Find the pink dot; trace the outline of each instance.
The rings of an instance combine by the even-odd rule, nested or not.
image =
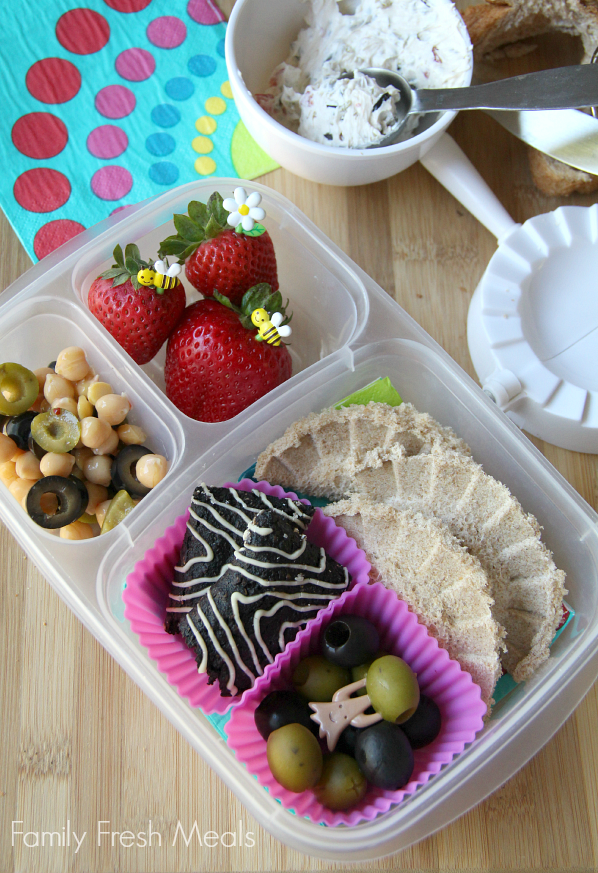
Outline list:
[[[121,77],[127,80],[136,82],[146,80],[154,73],[156,64],[153,56],[146,50],[139,48],[132,48],[126,50],[119,54],[116,60],[115,65],[116,70]]]
[[[113,119],[122,118],[129,115],[134,110],[136,103],[135,95],[127,88],[121,85],[111,85],[103,88],[97,93],[95,100],[95,107],[99,113],[105,117]]]
[[[96,196],[103,200],[117,200],[127,195],[131,189],[133,184],[133,179],[131,173],[123,167],[115,165],[112,165],[103,167],[95,172],[91,181],[91,187]]]
[[[66,203],[70,196],[71,190],[70,182],[65,175],[56,170],[48,168],[33,168],[21,174],[14,183],[13,192],[15,199],[20,206],[28,211],[38,213],[46,213],[56,210]]]
[[[104,125],[96,128],[90,133],[87,139],[87,149],[94,157],[105,159],[111,159],[117,157],[123,153],[128,146],[128,138],[125,132],[119,127],[112,125]]]
[[[203,25],[211,25],[219,23],[225,20],[221,12],[215,3],[210,0],[189,0],[187,7],[187,12],[192,19],[196,22]]]
[[[37,232],[34,239],[34,252],[38,259],[41,259],[78,234],[85,230],[84,226],[78,222],[66,219],[62,219],[49,222],[42,226]]]
[[[78,8],[67,11],[59,19],[56,26],[56,36],[59,42],[66,50],[76,54],[83,55],[94,53],[102,49],[108,41],[110,36],[110,28],[106,19],[97,12],[88,8]]]
[[[81,76],[79,70],[68,60],[57,58],[45,58],[34,63],[29,69],[26,75],[26,86],[29,92],[35,99],[48,104],[57,104],[67,102],[77,94],[81,85]]]
[[[160,48],[171,49],[177,47],[183,43],[186,37],[186,26],[179,18],[172,16],[164,16],[153,20],[148,26],[146,31],[149,41],[154,45]]]

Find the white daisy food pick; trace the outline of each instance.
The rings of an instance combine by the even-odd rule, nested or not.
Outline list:
[[[266,214],[264,209],[260,205],[262,198],[260,193],[254,192],[248,195],[246,191],[243,187],[237,187],[233,193],[233,198],[228,198],[223,201],[224,208],[230,213],[227,220],[228,224],[235,228],[239,232],[243,231],[246,232],[256,231],[261,227],[255,223],[263,220]]]

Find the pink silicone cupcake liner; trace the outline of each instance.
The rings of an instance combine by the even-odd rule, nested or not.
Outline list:
[[[481,699],[481,692],[468,673],[442,649],[395,592],[377,582],[370,584],[358,584],[324,609],[296,638],[243,696],[241,705],[235,708],[225,728],[229,744],[238,758],[258,780],[285,807],[318,823],[329,825],[355,825],[362,821],[370,821],[414,792],[464,749],[482,727],[486,708]],[[293,794],[274,780],[266,760],[266,743],[255,727],[254,712],[260,702],[270,691],[292,687],[290,678],[299,661],[308,655],[319,653],[319,638],[329,622],[343,613],[358,614],[372,621],[380,632],[380,649],[404,658],[417,675],[421,691],[438,703],[442,717],[441,733],[432,744],[414,752],[415,765],[411,781],[402,790],[392,791],[370,787],[361,803],[344,813],[322,807],[311,790]]]
[[[238,704],[242,698],[222,697],[217,683],[208,686],[207,675],[198,673],[195,658],[180,636],[173,636],[164,630],[165,611],[173,577],[173,570],[178,561],[188,518],[187,513],[175,521],[146,553],[128,577],[123,595],[126,618],[160,671],[165,674],[169,682],[195,707],[200,707],[207,714],[223,714],[232,706]],[[347,567],[352,578],[352,585],[368,582],[370,566],[364,554],[342,528],[317,509],[308,529],[308,539],[316,545],[323,546],[331,557]],[[257,489],[270,496],[296,498],[295,494],[264,481],[256,483],[247,478],[237,483],[225,483],[225,487],[246,491]]]

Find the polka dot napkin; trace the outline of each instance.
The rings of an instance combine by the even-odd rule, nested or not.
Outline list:
[[[0,72],[5,120],[0,138],[0,204],[30,256],[38,260],[75,235],[120,209],[178,185],[213,175],[252,178],[276,167],[254,142],[239,119],[228,82],[224,54],[225,22],[214,0],[89,0],[79,7],[74,0],[35,0],[4,4],[2,17],[5,51],[0,54]]]

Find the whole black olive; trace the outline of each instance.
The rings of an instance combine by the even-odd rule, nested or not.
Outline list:
[[[376,787],[388,790],[397,790],[409,783],[414,767],[413,752],[405,734],[399,725],[384,720],[361,731],[356,741],[355,758],[367,781]]]
[[[419,749],[431,743],[436,739],[440,732],[442,722],[440,710],[435,702],[430,698],[424,695],[420,695],[420,700],[417,709],[411,718],[400,725],[413,749]]]
[[[150,489],[140,483],[137,478],[134,472],[135,465],[140,458],[147,454],[152,454],[151,450],[145,447],[138,445],[129,445],[122,449],[114,459],[111,469],[111,473],[112,483],[117,492],[125,489],[133,498],[139,498],[143,497],[149,493]]]
[[[308,702],[295,691],[278,690],[269,693],[260,703],[256,709],[254,715],[255,724],[263,739],[267,740],[271,732],[288,724],[298,723],[308,728],[314,735],[318,737],[319,727],[310,717],[312,711],[309,707]]]
[[[351,756],[355,758],[355,749],[357,738],[364,728],[357,728],[350,724],[341,733],[336,746],[335,750]]]
[[[48,476],[38,480],[28,492],[26,503],[27,510],[31,518],[39,525],[47,529],[56,529],[66,526],[79,518],[85,510],[89,499],[84,483],[75,477]],[[57,507],[55,513],[46,513],[42,507],[42,498],[47,494],[52,494],[56,497]]]
[[[357,615],[343,615],[330,623],[324,633],[322,643],[322,653],[327,660],[339,666],[346,668],[355,667],[368,661],[374,657],[378,651],[379,645],[379,634],[374,625],[366,619]]]

